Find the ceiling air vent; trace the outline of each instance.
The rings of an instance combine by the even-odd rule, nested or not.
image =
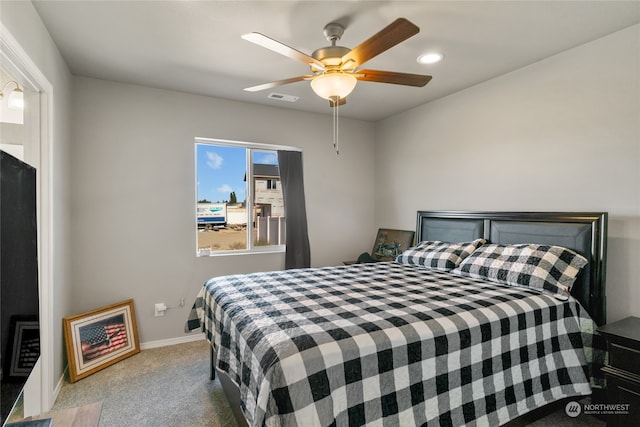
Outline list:
[[[272,93],[268,95],[268,98],[283,101],[291,102],[295,102],[300,98],[296,96],[295,96],[277,93]]]

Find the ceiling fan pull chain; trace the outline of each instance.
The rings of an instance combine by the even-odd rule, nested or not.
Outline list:
[[[340,108],[340,98],[336,97],[336,134],[334,138],[333,144],[333,148],[337,149],[336,150],[336,156],[340,155],[340,133],[339,135],[340,127],[340,114],[338,114],[338,108]]]
[[[340,100],[337,96],[332,99],[334,104],[333,115],[333,144],[336,151],[336,155],[339,155],[339,108]]]

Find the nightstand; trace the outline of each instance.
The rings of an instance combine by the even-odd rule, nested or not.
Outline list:
[[[608,358],[608,363],[602,368],[607,382],[607,401],[609,405],[616,404],[629,404],[628,415],[609,415],[607,421],[607,427],[640,425],[640,318],[634,317],[629,317],[624,319],[598,328],[598,332],[607,340]]]

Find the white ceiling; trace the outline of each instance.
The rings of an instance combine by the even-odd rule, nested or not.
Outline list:
[[[307,66],[241,39],[241,34],[256,31],[309,54],[316,49],[329,44],[323,36],[323,26],[338,19],[347,25],[339,45],[353,48],[399,17],[405,17],[421,28],[420,33],[368,62],[365,68],[433,75],[433,81],[421,88],[360,81],[340,111],[341,116],[374,121],[384,118],[514,70],[640,22],[640,2],[597,1],[309,1],[32,1],[73,74],[306,111],[330,114],[329,103],[313,94],[308,82],[300,82],[257,93],[244,92],[245,87],[309,73]],[[416,63],[417,56],[427,50],[439,50],[445,54],[445,60],[439,64],[427,66]],[[267,98],[271,91],[301,97],[295,104]]]

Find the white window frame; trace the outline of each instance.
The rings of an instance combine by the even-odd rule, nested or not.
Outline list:
[[[252,237],[254,229],[253,222],[249,216],[253,209],[254,202],[253,197],[253,151],[276,151],[280,150],[295,151],[302,151],[300,148],[288,146],[241,141],[218,139],[202,137],[194,137],[195,178],[195,199],[193,217],[194,222],[196,254],[197,257],[239,255],[262,253],[285,252],[286,246],[280,245],[254,246]],[[236,147],[248,149],[246,160],[247,188],[246,186],[247,223],[247,249],[239,250],[201,251],[198,248],[197,210],[198,190],[197,149],[198,144],[207,144],[212,145]]]

